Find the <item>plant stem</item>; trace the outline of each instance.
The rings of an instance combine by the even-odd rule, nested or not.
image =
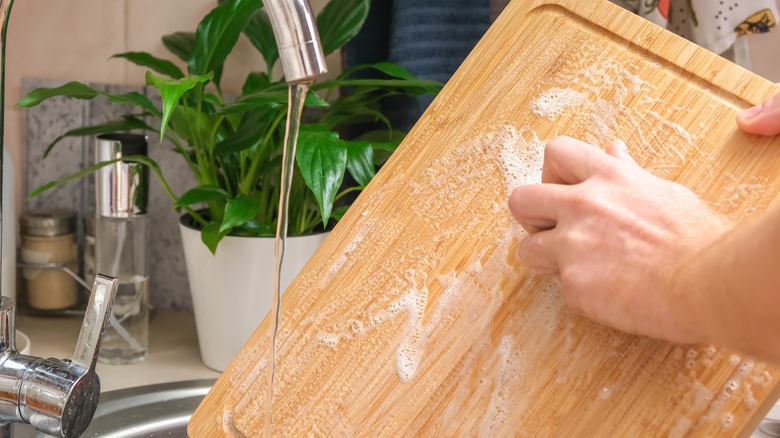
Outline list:
[[[338,193],[334,199],[334,202],[337,201],[344,196],[349,193],[357,191],[360,191],[364,188],[360,186],[355,186],[346,189],[339,193]]]
[[[259,153],[260,149],[259,146],[252,157],[249,169],[248,170],[242,179],[240,186],[240,192],[246,194],[250,194],[256,181],[254,176],[260,163],[260,160],[264,154]],[[284,120],[286,116],[286,109],[278,111],[277,116],[269,127],[269,129],[262,141],[261,145],[267,144],[278,127],[282,120]]]

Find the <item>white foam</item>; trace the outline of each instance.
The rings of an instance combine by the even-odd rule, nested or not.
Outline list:
[[[754,369],[755,365],[754,361],[751,359],[747,359],[741,363],[738,369],[738,373],[740,377],[744,379],[750,372]]]
[[[321,346],[336,349],[340,343],[368,334],[387,321],[403,316],[404,321],[395,354],[396,373],[402,382],[410,382],[418,372],[429,339],[440,324],[459,301],[465,291],[479,290],[489,292],[487,306],[475,310],[471,319],[487,323],[503,301],[503,292],[500,285],[502,277],[513,270],[509,263],[509,249],[515,240],[524,233],[521,227],[512,219],[505,202],[499,206],[494,201],[493,212],[506,215],[506,229],[495,246],[481,250],[470,259],[461,273],[437,274],[435,278],[442,290],[431,312],[425,313],[430,301],[426,273],[437,264],[437,256],[429,251],[409,248],[396,263],[387,266],[385,271],[376,275],[396,277],[396,289],[384,291],[381,299],[374,302],[369,310],[359,318],[353,318],[316,333],[315,340]],[[540,183],[545,144],[532,130],[503,126],[496,132],[456,147],[451,154],[440,158],[424,172],[423,178],[408,182],[414,193],[426,193],[442,183],[441,172],[446,171],[448,175],[458,175],[456,183],[460,185],[471,184],[473,178],[487,178],[498,169],[506,198],[518,185]],[[328,282],[348,263],[368,230],[373,226],[371,222],[355,236],[340,259],[332,264],[326,275]],[[475,145],[486,152],[476,162],[472,156],[465,160],[459,155],[461,150],[472,150]],[[394,266],[415,266],[403,273],[393,272]],[[456,191],[441,187],[437,192],[445,193]],[[460,231],[460,227],[449,231],[454,237]],[[445,233],[442,239],[452,237]],[[422,321],[424,313],[428,320]]]
[[[329,348],[336,349],[338,345],[342,338],[342,336],[338,334],[323,332],[318,332],[314,337],[315,342],[322,346],[329,347]]]
[[[544,160],[544,152],[546,141],[541,140],[533,130],[525,129],[519,131],[507,126],[492,139],[497,145],[499,149],[500,169],[505,188],[505,192],[508,196],[520,185],[541,183],[542,168]]]
[[[704,408],[713,400],[713,395],[711,391],[703,384],[699,381],[695,380],[693,384],[692,402],[692,406],[695,410],[699,410]]]
[[[729,398],[738,390],[740,383],[741,382],[735,379],[733,379],[728,381],[726,385],[724,387],[723,392],[724,398],[728,399]]]
[[[224,409],[222,417],[217,419],[217,423],[221,426],[222,431],[229,437],[234,438],[245,438],[245,434],[241,433],[234,423],[233,415],[232,411],[228,409]]]
[[[721,426],[723,430],[727,430],[731,428],[734,424],[734,417],[732,413],[728,412],[728,413],[723,414],[721,418]]]
[[[540,95],[531,102],[530,108],[532,113],[539,117],[544,117],[552,121],[564,113],[567,109],[578,107],[587,101],[587,96],[580,92],[575,91],[569,88],[551,88]]]
[[[745,394],[742,401],[746,409],[751,410],[756,407],[758,403],[752,390],[751,385],[745,383]]]
[[[691,420],[687,418],[683,417],[678,417],[674,424],[670,430],[668,436],[670,438],[682,438],[686,436],[691,429],[693,424]]]
[[[515,341],[513,335],[503,335],[497,349],[500,367],[494,378],[492,391],[489,404],[479,427],[478,436],[499,436],[502,427],[506,424],[509,412],[515,413],[512,394],[516,390],[523,373],[522,354],[514,347]]]

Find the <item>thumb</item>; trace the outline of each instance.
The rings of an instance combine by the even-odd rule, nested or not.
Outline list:
[[[771,97],[761,104],[745,110],[736,115],[736,119],[738,126],[744,131],[748,133],[770,136],[780,134],[780,93]]]

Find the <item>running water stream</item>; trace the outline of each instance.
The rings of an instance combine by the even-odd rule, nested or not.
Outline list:
[[[274,320],[271,351],[270,369],[268,373],[265,430],[264,436],[269,437],[273,436],[272,412],[273,404],[277,354],[277,337],[279,325],[281,302],[281,270],[283,262],[288,228],[289,194],[295,167],[295,157],[301,114],[309,87],[309,83],[298,83],[289,85],[288,100],[288,110],[283,152],[279,204],[279,213],[276,232],[275,246],[274,294],[271,308],[274,312]]]

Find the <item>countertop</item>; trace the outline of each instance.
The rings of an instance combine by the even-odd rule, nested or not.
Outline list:
[[[189,312],[159,309],[150,321],[149,332],[149,357],[142,362],[128,365],[113,365],[98,363],[97,370],[101,380],[102,392],[125,388],[159,383],[219,377],[220,373],[208,368],[201,362],[193,313]],[[31,339],[31,355],[42,357],[52,357],[60,359],[70,359],[74,352],[81,323],[81,317],[44,316],[16,315],[16,327]]]

